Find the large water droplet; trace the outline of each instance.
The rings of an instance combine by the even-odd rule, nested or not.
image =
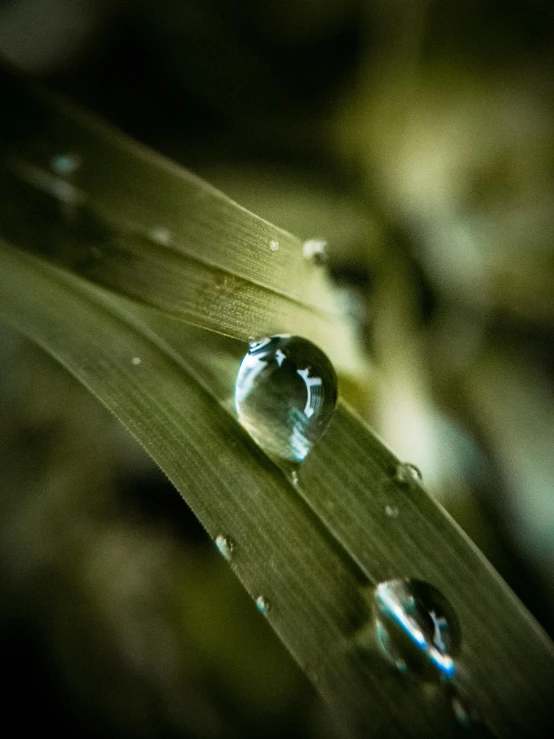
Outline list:
[[[337,399],[337,382],[334,368],[324,353],[311,342],[303,338],[285,335],[278,335],[251,343],[239,369],[235,389],[235,404],[240,422],[260,446],[268,453],[279,458],[299,462],[304,460],[315,442],[321,437],[331,418]]]
[[[383,653],[400,671],[414,673],[426,679],[452,680],[455,676],[456,666],[453,657],[459,650],[461,637],[458,620],[452,607],[440,592],[427,583],[417,580],[393,580],[379,584],[375,590],[374,598],[376,613],[376,634],[378,645]]]

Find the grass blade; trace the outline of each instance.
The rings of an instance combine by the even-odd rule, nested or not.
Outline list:
[[[303,669],[317,674],[319,689],[339,710],[351,735],[442,736],[455,731],[446,693],[413,680],[401,681],[363,640],[364,627],[371,621],[370,586],[392,577],[414,577],[433,583],[453,603],[462,624],[463,646],[459,661],[459,687],[501,736],[541,736],[549,716],[554,654],[550,641],[472,544],[416,482],[404,483],[395,478],[398,460],[344,404],[340,405],[330,429],[302,467],[297,488],[248,439],[228,413],[237,362],[232,352],[197,351],[183,320],[235,338],[286,331],[310,337],[344,366],[355,367],[356,355],[345,327],[336,317],[334,299],[320,271],[302,260],[299,241],[248,213],[197,179],[73,110],[40,94],[29,95],[16,86],[10,93],[10,113],[20,122],[24,110],[35,112],[31,126],[16,136],[13,120],[4,120],[4,170],[0,175],[1,229],[18,247],[71,270],[74,276],[3,244],[0,301],[5,318],[57,357],[122,420],[182,492],[213,537],[222,532],[238,541],[233,566],[253,596],[265,594],[274,605],[268,617]],[[82,164],[72,173],[52,172],[51,157],[62,151],[77,152]],[[92,281],[112,290],[114,295],[92,285]]]
[[[0,273],[0,313],[10,323],[50,352],[110,408],[174,482],[212,537],[222,534],[231,536],[236,543],[232,566],[254,599],[262,593],[272,605],[267,615],[279,636],[338,713],[347,736],[362,738],[370,734],[393,736],[444,736],[452,727],[452,717],[440,694],[422,702],[420,684],[407,685],[383,677],[389,670],[359,647],[355,636],[368,618],[369,606],[364,594],[365,579],[274,465],[257,448],[218,403],[199,387],[175,354],[157,336],[110,297],[76,279],[0,242],[2,269]],[[133,363],[133,357],[140,357],[140,364]]]
[[[462,649],[457,661],[459,665],[458,686],[467,699],[501,736],[541,736],[552,720],[551,698],[554,673],[554,648],[552,642],[490,564],[450,517],[424,490],[416,480],[405,482],[397,478],[399,461],[345,403],[340,403],[329,429],[298,470],[297,491],[350,555],[372,584],[403,577],[423,580],[438,588],[455,608],[462,629]],[[187,339],[175,324],[145,311],[145,318],[196,370],[213,395],[233,414],[232,393],[242,348],[228,344],[219,350],[200,351],[193,337]],[[217,372],[213,370],[212,357],[216,357]],[[290,475],[291,469],[283,465],[283,473]]]
[[[78,110],[49,95],[29,89],[3,72],[0,78],[7,115],[0,126],[0,150],[3,161],[0,179],[1,234],[11,243],[37,253],[93,281],[197,325],[245,340],[251,335],[264,336],[279,331],[307,335],[333,355],[338,366],[353,371],[357,363],[355,345],[341,316],[324,270],[303,256],[300,240],[253,215],[197,177]]]

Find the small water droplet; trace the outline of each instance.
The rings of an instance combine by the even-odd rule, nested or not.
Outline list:
[[[314,344],[303,338],[284,335],[279,335],[257,341],[251,345],[240,366],[235,387],[235,405],[240,423],[266,452],[279,458],[297,462],[304,460],[315,442],[321,437],[330,422],[337,401],[337,382],[334,369],[326,355]]]
[[[450,704],[456,720],[467,732],[467,735],[473,739],[492,739],[496,736],[480,717],[478,712],[472,703],[465,697],[461,696],[457,685],[453,682],[449,682],[447,688],[451,697]]]
[[[267,613],[270,609],[270,604],[267,598],[261,595],[256,598],[256,605],[258,609],[261,613]]]
[[[418,467],[411,463],[406,462],[402,463],[399,463],[395,472],[394,478],[397,483],[403,486],[408,486],[414,483],[414,482],[421,483],[423,478],[422,474]]]
[[[63,175],[71,175],[80,167],[80,159],[78,155],[72,154],[64,154],[52,157],[51,162],[51,168],[56,174]]]
[[[279,242],[276,240],[271,240],[269,246],[271,251],[276,252],[279,248]]]
[[[150,238],[157,243],[161,245],[167,246],[171,243],[172,237],[171,233],[168,228],[162,227],[158,227],[153,229],[149,232]]]
[[[136,356],[134,357],[133,357],[131,361],[134,366],[136,366],[140,365],[142,361],[140,357]]]
[[[414,673],[425,679],[448,681],[455,677],[456,664],[452,656],[459,651],[461,636],[458,622],[454,610],[440,592],[427,583],[417,580],[393,580],[379,584],[375,590],[374,599],[376,614],[376,637],[378,646],[387,659],[393,663],[399,671]]]
[[[291,480],[294,486],[298,486],[299,482],[299,478],[298,474],[296,470],[293,470],[291,473]]]
[[[222,290],[226,288],[228,284],[229,278],[226,274],[219,274],[214,279],[214,285],[217,290]]]
[[[216,546],[219,552],[227,561],[231,561],[235,547],[235,543],[230,537],[222,535],[217,535],[215,542]]]
[[[303,255],[305,259],[311,260],[316,264],[320,265],[326,263],[327,259],[327,241],[320,239],[310,239],[303,243]]]
[[[472,723],[472,719],[469,711],[459,697],[460,696],[455,695],[452,699],[451,703],[454,714],[457,721],[461,724],[465,726],[470,726]]]
[[[385,508],[385,513],[387,517],[392,518],[397,518],[399,515],[399,510],[397,506],[386,505]]]

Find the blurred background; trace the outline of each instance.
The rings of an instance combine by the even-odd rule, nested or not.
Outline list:
[[[470,535],[549,633],[554,633],[554,86],[554,3],[547,0],[181,0],[0,0],[0,57],[64,93],[210,181],[241,204],[303,238],[323,237],[328,243],[328,266],[367,355],[371,392],[344,387],[363,414],[399,456],[420,466],[427,486]],[[0,694],[6,738],[51,732],[60,737],[178,737],[194,739],[249,737],[337,737],[322,705],[171,485],[95,400],[42,352],[0,325],[0,649],[8,685]]]

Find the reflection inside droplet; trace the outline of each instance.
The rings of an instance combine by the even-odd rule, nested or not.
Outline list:
[[[402,672],[411,672],[428,679],[453,680],[456,670],[456,665],[452,656],[459,652],[460,640],[460,631],[457,618],[451,606],[440,592],[427,583],[417,580],[393,580],[379,584],[375,590],[374,599],[376,615],[376,636],[378,646],[383,654]]]
[[[251,343],[238,372],[235,388],[235,404],[239,420],[243,426],[266,452],[282,459],[299,462],[305,458],[314,444],[324,432],[332,416],[337,401],[337,384],[335,372],[328,358],[317,346],[305,339],[286,335],[278,335]]]

